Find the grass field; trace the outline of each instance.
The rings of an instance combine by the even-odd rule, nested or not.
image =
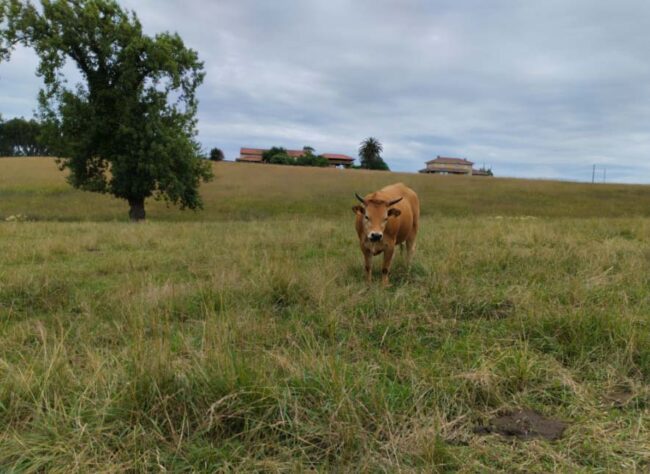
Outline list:
[[[220,163],[214,166],[215,179],[202,188],[206,207],[200,213],[186,212],[167,207],[163,202],[147,201],[148,218],[158,221],[255,221],[303,216],[329,218],[351,217],[350,207],[355,204],[354,192],[366,193],[397,181],[402,181],[417,191],[423,203],[422,212],[425,217],[520,216],[555,217],[650,217],[650,187],[637,185],[578,184],[565,182],[438,176],[415,174],[383,173],[358,170],[321,169],[268,165],[261,168],[254,164]],[[63,173],[59,172],[51,159],[0,159],[0,220],[14,214],[23,214],[36,221],[128,221],[126,202],[113,199],[107,196],[73,190],[65,181]]]
[[[215,166],[216,179],[204,187],[205,211],[184,213],[152,202],[146,224],[128,224],[126,204],[109,198],[71,190],[49,159],[0,159],[0,470],[4,472],[173,472],[256,471],[599,472],[649,472],[650,457],[650,188],[641,186],[591,185],[537,181],[442,177],[220,163]],[[353,226],[353,192],[365,193],[393,181],[403,181],[420,193],[424,215],[413,267],[408,270],[397,255],[390,289],[366,285]],[[474,432],[501,412],[527,407],[569,425],[560,440],[526,439]],[[1,222],[19,213],[36,222]]]

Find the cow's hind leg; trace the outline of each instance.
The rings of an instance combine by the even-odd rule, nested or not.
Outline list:
[[[416,243],[415,236],[406,240],[406,248],[407,254],[406,256],[407,266],[410,267],[415,251],[416,247]]]
[[[407,258],[407,265],[410,269],[411,262],[415,252],[416,246],[416,239],[419,228],[419,203],[418,206],[418,211],[415,213],[414,218],[412,231],[406,240]]]

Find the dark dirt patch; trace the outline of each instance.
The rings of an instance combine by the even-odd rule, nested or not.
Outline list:
[[[474,429],[475,434],[483,434],[496,433],[505,436],[509,436],[524,440],[528,440],[534,438],[541,438],[549,440],[556,440],[561,438],[568,425],[563,422],[545,417],[530,409],[524,409],[503,414],[492,419],[487,426],[479,426]]]

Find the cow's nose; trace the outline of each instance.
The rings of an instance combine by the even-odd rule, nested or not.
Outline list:
[[[370,235],[370,240],[374,242],[380,241],[382,238],[382,233],[372,232]]]

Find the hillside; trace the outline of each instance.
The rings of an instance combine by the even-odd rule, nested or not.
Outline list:
[[[232,163],[215,163],[215,179],[201,188],[206,208],[199,212],[181,212],[150,200],[148,204],[150,218],[156,220],[236,220],[262,219],[274,216],[318,215],[328,217],[345,215],[354,203],[354,191],[364,194],[386,184],[401,181],[415,189],[421,197],[423,216],[521,216],[558,217],[617,217],[650,216],[650,187],[638,185],[610,185],[494,178],[438,176],[353,170],[325,169]],[[22,159],[0,159],[0,218],[15,214],[24,214],[36,220],[87,220],[91,221],[126,220],[126,204],[109,197],[74,190],[64,182],[64,174],[57,170],[53,160],[44,158]]]
[[[648,472],[650,456],[650,226],[647,188],[496,179],[487,180],[219,163],[214,167],[218,179],[203,188],[206,210],[184,213],[153,203],[150,222],[136,225],[126,222],[126,205],[110,198],[71,190],[49,160],[6,160],[0,160],[0,217],[21,213],[41,222],[0,222],[0,472],[451,472]],[[409,269],[397,254],[388,290],[377,285],[379,258],[375,262],[375,283],[366,285],[351,210],[354,191],[364,192],[398,179],[412,185],[422,195],[424,212],[413,266]]]

